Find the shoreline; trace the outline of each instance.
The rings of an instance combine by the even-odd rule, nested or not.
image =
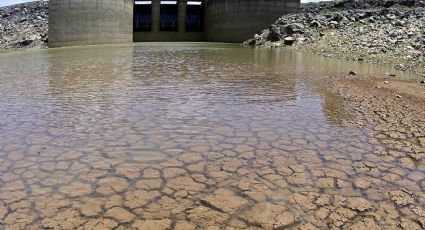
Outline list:
[[[274,48],[287,48],[292,50],[303,51],[327,57],[333,57],[338,59],[359,61],[387,66],[398,70],[412,72],[419,76],[425,77],[425,40],[423,24],[425,23],[425,2],[417,0],[399,0],[389,1],[391,4],[369,0],[348,1],[312,3],[303,4],[300,13],[284,15],[275,22],[245,42],[244,45]]]
[[[327,77],[323,79],[323,87],[332,94],[342,99],[344,109],[351,118],[343,120],[344,126],[352,126],[368,130],[369,142],[373,144],[380,144],[383,149],[375,149],[374,154],[377,154],[385,160],[399,163],[407,168],[413,169],[425,163],[425,81],[415,80],[404,80],[384,78],[347,76],[345,77]]]

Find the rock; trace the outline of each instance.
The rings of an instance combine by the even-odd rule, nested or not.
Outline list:
[[[337,13],[333,16],[332,21],[338,22],[341,22],[344,18],[344,17],[341,13]]]
[[[286,37],[284,40],[284,44],[287,45],[291,46],[292,45],[295,43],[296,39],[292,37]]]
[[[336,21],[332,21],[330,23],[329,21],[329,25],[332,27],[330,28],[336,28],[339,24],[340,23]]]
[[[285,28],[287,35],[291,35],[296,34],[304,33],[304,25],[300,23],[294,23],[287,25]]]
[[[395,26],[404,26],[405,22],[401,20],[396,20],[394,23]]]
[[[23,39],[25,40],[20,40],[18,44],[22,47],[24,47],[29,45],[34,41],[29,39]]]
[[[267,36],[267,40],[269,41],[276,42],[274,41],[279,41],[280,39],[280,30],[278,26],[272,26],[269,30],[269,35]]]
[[[349,75],[356,76],[357,74],[358,73],[354,71],[351,71],[350,70]]]
[[[321,26],[320,22],[319,22],[315,20],[313,20],[310,24],[309,26],[315,28],[320,27]]]

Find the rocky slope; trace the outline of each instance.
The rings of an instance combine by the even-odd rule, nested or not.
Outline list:
[[[44,1],[37,1],[33,2],[9,6],[0,8],[0,50],[7,50],[23,48],[40,47],[45,47],[47,43],[48,17],[48,2]]]
[[[301,12],[297,14],[284,15],[268,28],[246,41],[245,45],[269,47],[288,47],[292,49],[306,51],[322,55],[353,60],[357,60],[394,66],[397,69],[414,71],[420,75],[425,76],[425,0],[388,0],[384,1],[368,0],[344,0],[344,1],[303,4]]]

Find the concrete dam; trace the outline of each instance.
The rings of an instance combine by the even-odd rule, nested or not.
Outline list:
[[[184,0],[170,1],[154,0],[150,1],[128,0],[49,0],[49,46],[54,47],[83,45],[159,41],[228,42],[242,42],[262,29],[267,27],[283,14],[297,12],[300,7],[300,0]]]

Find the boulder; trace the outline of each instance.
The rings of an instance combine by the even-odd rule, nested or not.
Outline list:
[[[288,37],[284,38],[284,44],[289,46],[293,45],[296,41],[297,40],[293,37]]]

